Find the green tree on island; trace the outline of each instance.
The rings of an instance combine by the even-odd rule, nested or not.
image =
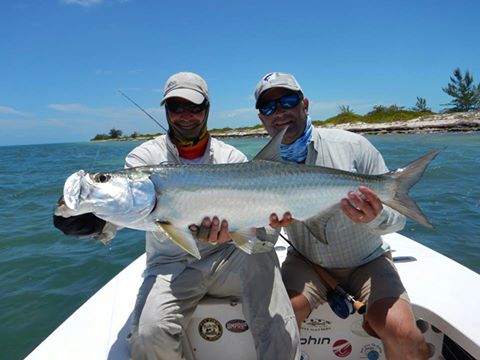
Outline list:
[[[351,109],[349,105],[340,105],[339,107],[338,105],[339,114],[348,115],[353,115],[355,114],[353,110]]]
[[[122,130],[118,130],[114,128],[112,128],[109,133],[110,138],[115,139],[121,137],[123,133]]]
[[[414,107],[412,107],[412,110],[418,112],[430,112],[431,110],[431,108],[427,107],[427,103],[425,98],[419,97],[417,97],[417,101]]]
[[[448,112],[465,112],[477,110],[480,110],[480,83],[476,85],[474,84],[473,77],[467,69],[464,77],[460,69],[461,68],[456,68],[453,73],[453,77],[450,77],[450,83],[444,88],[441,89],[450,96],[454,98],[451,102],[445,105],[451,106],[450,108],[444,109]]]

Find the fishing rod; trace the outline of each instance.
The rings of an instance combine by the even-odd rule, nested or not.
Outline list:
[[[332,289],[327,295],[327,300],[333,312],[342,319],[345,319],[356,311],[360,314],[364,314],[366,310],[366,305],[362,301],[358,300],[353,296],[343,289],[337,280],[326,270],[318,265],[315,264],[305,257],[302,256],[314,269],[323,281]],[[290,244],[295,251],[300,254],[293,245],[282,233],[278,234],[289,244]]]
[[[118,90],[120,94],[130,101],[132,103],[144,113],[151,119],[167,133],[168,133],[168,130],[163,126],[151,115],[139,105],[132,99],[124,93],[122,91]]]
[[[313,266],[318,275],[336,292],[348,301],[352,306],[354,310],[360,314],[364,314],[366,310],[366,305],[361,301],[357,300],[351,295],[343,289],[337,280],[333,277],[323,268],[317,265],[312,263]],[[349,313],[353,313],[351,310]]]

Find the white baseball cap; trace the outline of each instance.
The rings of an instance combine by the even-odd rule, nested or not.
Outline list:
[[[163,105],[167,99],[174,97],[179,97],[196,104],[200,104],[209,99],[207,85],[204,79],[195,73],[189,72],[180,72],[171,76],[167,81],[164,88],[164,95],[159,105]]]
[[[302,89],[296,80],[293,75],[287,73],[275,72],[271,72],[262,77],[262,79],[258,83],[256,87],[255,92],[256,108],[258,108],[260,98],[264,92],[272,88],[285,88],[297,92],[299,92],[303,95]]]

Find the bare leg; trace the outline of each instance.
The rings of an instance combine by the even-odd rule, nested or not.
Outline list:
[[[376,301],[372,304],[368,306],[366,317],[368,324],[378,335],[381,339],[384,347],[386,358],[390,360],[403,359],[419,360],[428,359],[428,348],[422,335],[416,325],[414,315],[411,306],[407,301],[397,298],[385,298]]]
[[[305,296],[297,292],[293,291],[289,291],[287,290],[295,315],[297,323],[299,330],[301,329],[301,325],[311,313],[311,309],[310,304]]]

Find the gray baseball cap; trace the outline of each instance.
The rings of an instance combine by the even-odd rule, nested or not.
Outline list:
[[[278,88],[276,87],[285,88],[297,92],[303,93],[300,86],[296,80],[293,75],[286,73],[276,72],[272,72],[265,75],[258,83],[256,87],[255,92],[256,108],[258,108],[260,98],[263,93],[268,90],[272,88]]]
[[[174,97],[180,97],[196,104],[200,104],[209,99],[207,85],[204,79],[195,73],[189,72],[180,72],[171,76],[167,81],[164,88],[164,95],[159,105],[163,105],[167,99]]]

